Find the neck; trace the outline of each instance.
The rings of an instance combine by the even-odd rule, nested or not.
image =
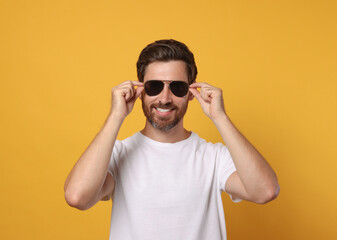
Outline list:
[[[141,130],[141,133],[147,137],[148,137],[156,141],[166,143],[173,143],[184,140],[190,136],[191,132],[184,129],[183,124],[183,120],[181,120],[176,126],[169,130],[165,131],[160,130],[155,128],[147,121],[143,130]]]

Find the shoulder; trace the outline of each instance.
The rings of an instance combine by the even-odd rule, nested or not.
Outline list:
[[[141,137],[139,132],[136,132],[131,136],[122,140],[116,140],[115,143],[115,147],[121,150],[126,147],[131,146],[138,144],[141,140]]]
[[[227,148],[223,143],[219,142],[214,143],[210,141],[207,141],[207,140],[200,137],[195,133],[193,131],[191,137],[193,137],[193,142],[198,145],[198,148],[203,149],[205,149],[213,151],[226,151],[227,149]]]

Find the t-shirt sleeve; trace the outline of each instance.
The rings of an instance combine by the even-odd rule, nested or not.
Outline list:
[[[108,173],[116,180],[117,172],[117,163],[119,160],[122,149],[123,146],[121,141],[117,140],[116,139],[111,155],[108,169]]]
[[[218,161],[219,167],[218,169],[219,183],[221,191],[227,192],[233,202],[239,202],[243,200],[241,199],[234,199],[231,194],[228,193],[225,188],[226,183],[230,175],[236,171],[236,168],[230,153],[227,147],[222,144],[219,143],[220,150],[218,152],[219,156],[218,157]]]

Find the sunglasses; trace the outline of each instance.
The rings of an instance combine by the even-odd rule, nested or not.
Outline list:
[[[164,81],[156,80],[150,80],[146,82],[145,81],[144,88],[145,91],[148,96],[155,96],[159,94],[163,90],[164,86]],[[169,83],[169,88],[174,95],[178,97],[182,97],[186,95],[187,94],[189,90],[189,86],[187,82],[181,81],[173,81]]]

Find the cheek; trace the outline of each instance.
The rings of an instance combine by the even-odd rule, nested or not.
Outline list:
[[[142,99],[142,104],[146,106],[147,106],[155,102],[155,97],[151,97],[147,95],[144,93],[142,93],[141,96],[142,96],[141,101]]]
[[[181,108],[187,106],[189,99],[188,101],[188,96],[186,97],[182,98],[184,99],[179,99],[179,101],[176,101],[175,104]]]

